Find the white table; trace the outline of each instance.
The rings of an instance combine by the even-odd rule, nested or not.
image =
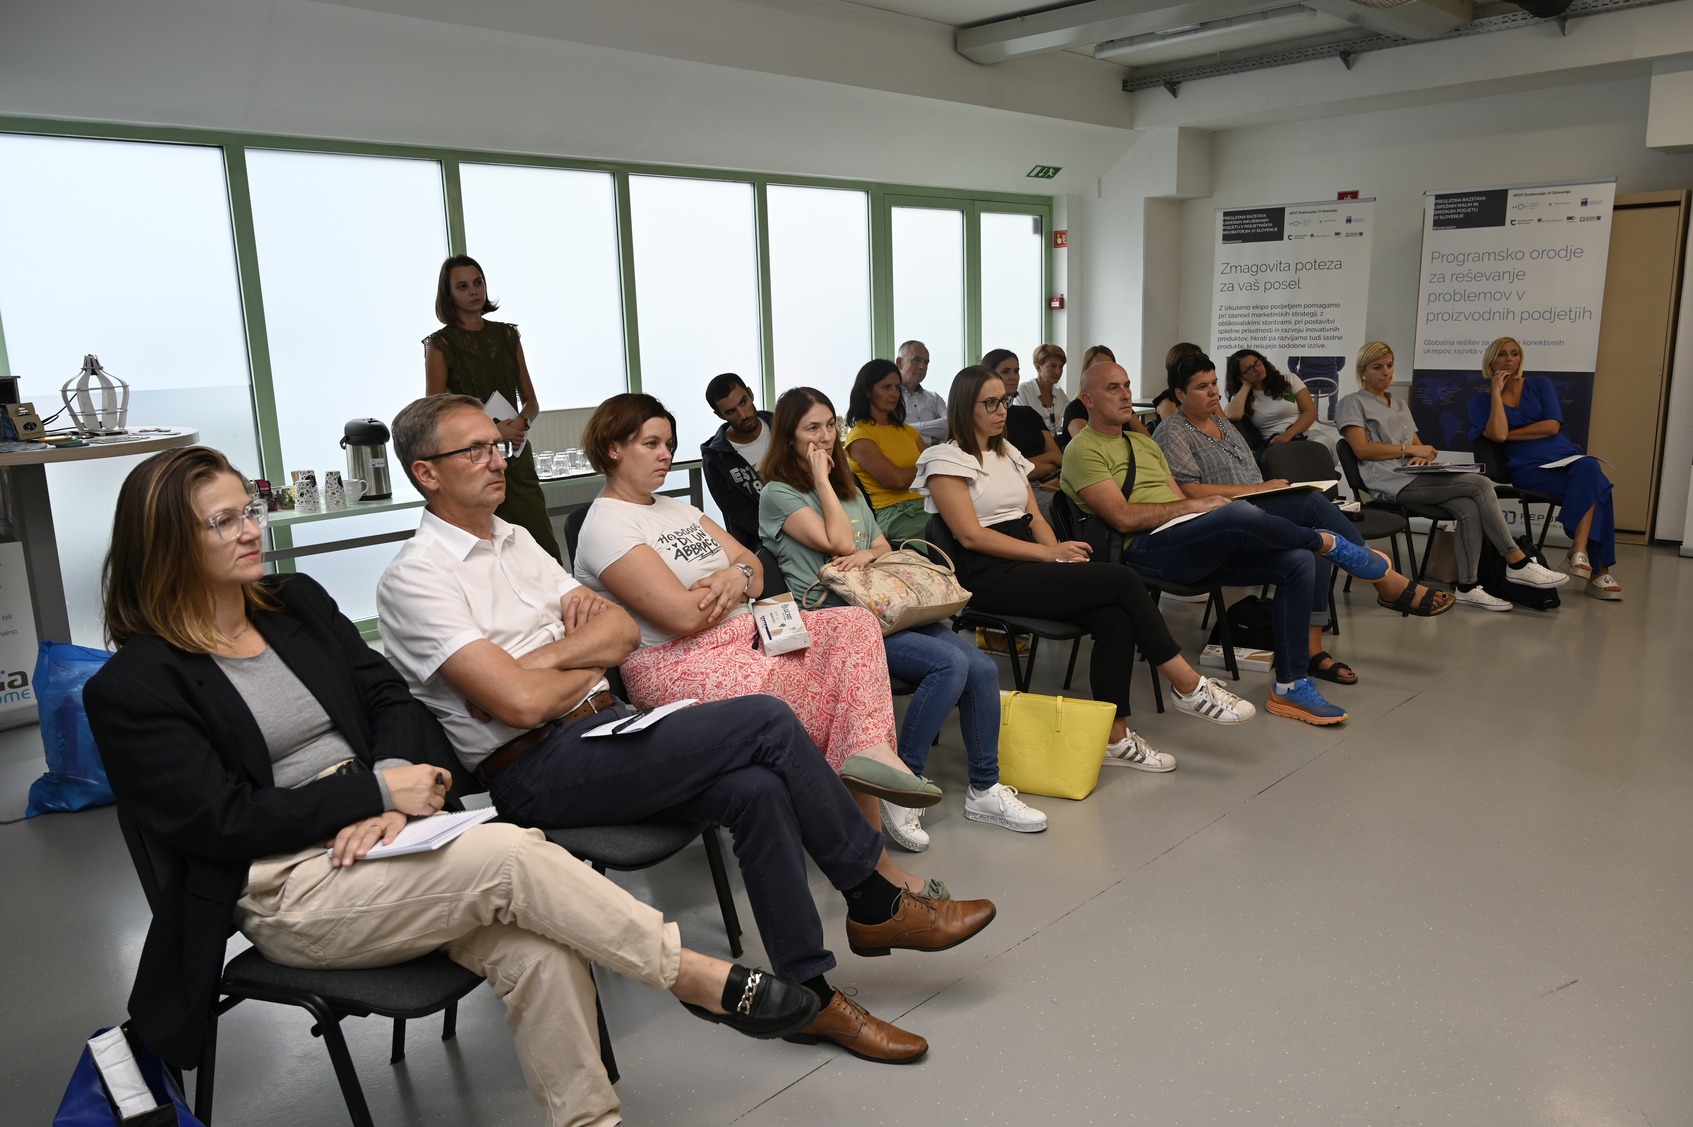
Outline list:
[[[197,429],[178,427],[138,427],[123,435],[87,438],[82,446],[55,446],[36,442],[26,443],[0,442],[0,473],[7,475],[16,507],[16,529],[24,547],[38,639],[70,642],[70,627],[45,467],[49,464],[148,454],[194,444],[200,438]]]

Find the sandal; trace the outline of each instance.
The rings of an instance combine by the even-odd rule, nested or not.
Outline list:
[[[1423,586],[1423,597],[1419,600],[1416,595],[1418,584],[1408,581],[1397,597],[1391,601],[1377,596],[1378,606],[1409,616],[1432,617],[1445,613],[1455,605],[1455,601],[1450,594],[1427,586]]]
[[[1308,668],[1308,676],[1338,684],[1347,685],[1356,684],[1359,678],[1348,664],[1333,658],[1327,651],[1321,651],[1311,656]],[[1326,669],[1320,665],[1325,659],[1331,663]]]
[[[1586,585],[1587,595],[1605,601],[1623,601],[1623,590],[1620,584],[1609,572],[1605,571],[1594,576]]]
[[[1561,565],[1561,570],[1573,577],[1583,581],[1590,580],[1594,574],[1590,558],[1587,553],[1571,551],[1566,555]]]

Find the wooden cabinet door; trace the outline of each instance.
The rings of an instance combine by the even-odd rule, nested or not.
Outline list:
[[[1614,484],[1617,529],[1633,542],[1646,542],[1656,500],[1668,387],[1668,372],[1678,304],[1688,192],[1672,191],[1619,196],[1616,201],[1605,285],[1588,450],[1608,463],[1607,472]]]

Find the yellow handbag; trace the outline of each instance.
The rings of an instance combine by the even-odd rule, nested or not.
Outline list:
[[[1087,797],[1096,787],[1116,709],[1110,702],[1001,691],[1000,781],[1024,793],[1078,800]]]

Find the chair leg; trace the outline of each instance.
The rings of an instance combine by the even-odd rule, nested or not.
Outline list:
[[[219,1007],[221,1003],[214,1003],[212,1012],[207,1023],[200,1061],[196,1070],[194,1105],[194,1114],[206,1127],[210,1127],[212,1122]]]
[[[1154,696],[1156,713],[1164,713],[1165,707],[1162,692],[1160,675],[1152,663],[1149,656],[1144,655]],[[1205,676],[1202,671],[1201,677]]]
[[[1240,681],[1240,673],[1235,654],[1234,643],[1223,600],[1223,592],[1221,587],[1212,587],[1208,606],[1214,606],[1217,612],[1220,642],[1223,648],[1226,668],[1233,680]]]
[[[601,1000],[596,986],[596,1014],[600,1043],[601,1059],[610,1083],[615,1084],[621,1079],[617,1066],[612,1041],[606,1021]]]
[[[709,865],[724,921],[731,956],[736,959],[742,955],[741,930],[721,848],[718,825],[708,825],[702,835]]]
[[[1336,588],[1339,572],[1339,568],[1331,568],[1331,577],[1329,587],[1329,632],[1337,637],[1341,634],[1338,618],[1337,609]]]
[[[1432,548],[1439,521],[1431,521],[1430,529],[1425,538],[1425,548],[1414,581],[1420,582],[1427,573],[1427,566],[1432,553]]]
[[[1070,689],[1079,653],[1080,637],[1073,639],[1072,649],[1067,666],[1063,687],[1066,691]]]
[[[442,1041],[450,1041],[456,1037],[457,1002],[453,1001],[444,1010],[443,1022]]]
[[[390,1065],[399,1064],[405,1057],[405,1037],[406,1019],[397,1017],[393,1020]]]
[[[332,1062],[353,1127],[374,1127],[373,1121],[337,1016],[314,1008],[312,1011],[317,1020],[317,1030],[321,1033]]]

